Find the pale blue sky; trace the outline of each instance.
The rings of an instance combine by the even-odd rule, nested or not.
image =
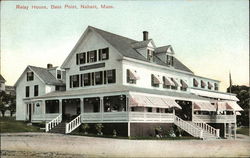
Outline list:
[[[149,33],[149,38],[152,38],[157,46],[172,45],[177,57],[197,75],[211,78],[221,80],[221,89],[223,92],[228,85],[228,74],[231,69],[233,84],[248,85],[249,67],[249,6],[247,0],[222,0],[218,1],[214,0],[210,1],[192,0],[169,0],[165,1],[60,1],[28,1],[24,2],[12,1],[1,1],[1,72],[6,79],[8,85],[13,85],[24,70],[27,65],[32,65],[45,67],[48,62],[54,65],[61,65],[88,25],[89,25],[138,40],[142,40],[142,31],[147,30]],[[33,5],[60,5],[64,6],[66,4],[78,5],[82,4],[89,5],[94,4],[98,6],[101,4],[113,5],[115,9],[84,9],[36,10],[32,9],[26,10],[16,9],[16,5],[27,5],[30,7]]]

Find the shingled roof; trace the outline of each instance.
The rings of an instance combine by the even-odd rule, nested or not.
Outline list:
[[[146,41],[138,41],[125,37],[115,34],[90,26],[88,27],[91,29],[92,29],[102,36],[108,42],[124,56],[127,57],[144,61],[149,62],[146,58],[134,49],[135,45],[144,45],[150,42],[153,39],[150,39]],[[173,67],[176,69],[188,72],[193,73],[190,69],[181,62],[175,57],[174,58],[174,63]],[[166,63],[157,57],[155,55],[155,58],[154,63],[164,66],[168,66]],[[163,49],[167,49],[168,47],[172,47],[169,45],[167,46],[157,48],[161,51]]]
[[[57,78],[51,74],[48,69],[39,67],[31,66],[27,66],[37,75],[38,75],[41,80],[44,80],[42,81],[46,84],[53,85],[62,85],[66,83],[63,83],[63,81],[55,79]]]

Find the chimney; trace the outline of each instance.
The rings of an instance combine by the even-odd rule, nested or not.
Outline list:
[[[147,31],[143,31],[143,41],[149,40],[148,39],[148,32]]]
[[[49,63],[47,65],[47,69],[49,69],[53,67],[53,65]]]

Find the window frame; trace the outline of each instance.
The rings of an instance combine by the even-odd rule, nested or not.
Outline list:
[[[31,87],[27,86],[25,88],[25,94],[26,98],[30,97],[30,88]]]
[[[27,81],[33,81],[34,79],[34,72],[31,71],[27,71],[27,75],[26,73],[27,77]]]
[[[38,96],[39,94],[39,85],[34,85],[34,96]]]

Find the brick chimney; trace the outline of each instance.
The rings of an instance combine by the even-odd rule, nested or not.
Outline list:
[[[143,31],[143,41],[149,40],[148,39],[148,32],[147,31]]]
[[[49,63],[47,65],[47,69],[49,69],[53,67],[53,65]]]

